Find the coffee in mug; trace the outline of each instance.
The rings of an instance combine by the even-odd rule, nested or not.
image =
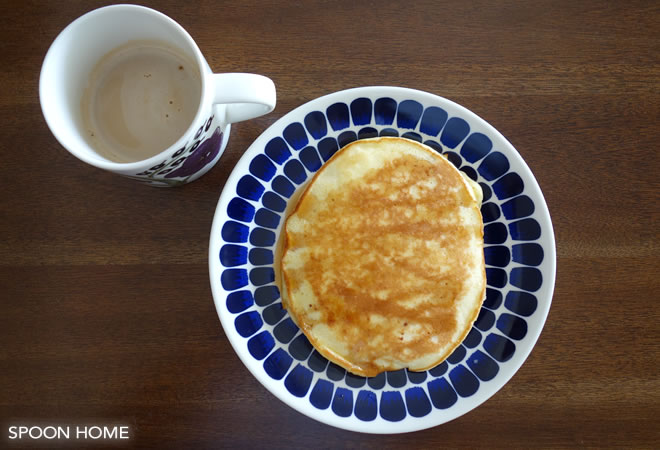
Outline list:
[[[89,144],[102,156],[112,161],[122,163],[139,161],[153,156],[173,145],[192,123],[198,108],[201,95],[201,76],[194,61],[183,53],[163,42],[155,41],[133,41],[113,50],[103,56],[93,69],[82,97],[81,111]]]

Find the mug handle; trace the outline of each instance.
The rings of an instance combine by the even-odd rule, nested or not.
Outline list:
[[[242,73],[224,73],[222,74],[213,74],[212,77],[215,89],[214,104],[226,104],[226,110],[225,119],[227,123],[233,123],[251,119],[269,113],[276,107],[276,90],[273,81],[267,77],[258,74]]]

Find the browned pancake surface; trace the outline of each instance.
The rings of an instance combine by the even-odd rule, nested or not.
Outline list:
[[[356,142],[339,151],[315,176],[286,223],[282,268],[289,311],[314,346],[327,358],[359,375],[372,376],[384,371],[407,367],[413,370],[423,370],[435,365],[451,353],[464,337],[475,318],[481,304],[485,287],[485,275],[483,261],[483,229],[478,202],[471,188],[451,164],[432,150],[415,142],[394,138],[381,138]]]

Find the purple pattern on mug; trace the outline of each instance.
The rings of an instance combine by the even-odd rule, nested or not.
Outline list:
[[[201,176],[210,169],[223,152],[226,145],[226,135],[213,114],[200,127],[196,134],[197,138],[191,140],[178,150],[168,159],[163,161],[147,170],[128,177],[156,186],[177,186],[193,180]]]
[[[222,140],[223,134],[218,126],[210,138],[202,142],[192,154],[190,154],[180,167],[165,175],[165,178],[182,177],[188,177],[201,170],[218,156]]]

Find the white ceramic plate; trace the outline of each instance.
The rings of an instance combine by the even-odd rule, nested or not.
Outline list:
[[[554,286],[556,257],[553,229],[545,201],[536,180],[518,152],[499,132],[472,112],[444,98],[421,91],[396,87],[364,87],[337,92],[309,102],[285,115],[258,137],[238,162],[220,196],[211,231],[209,255],[210,280],[216,308],[225,333],[242,361],[260,382],[278,398],[307,416],[339,428],[370,433],[410,432],[442,424],[472,410],[496,393],[518,370],[531,351],[547,318]],[[458,349],[443,364],[420,374],[402,370],[368,378],[355,376],[327,361],[309,343],[282,308],[274,276],[274,249],[284,222],[284,212],[290,198],[337,149],[354,140],[382,135],[397,135],[421,141],[440,152],[482,186],[484,193],[485,252],[488,284],[487,297],[474,327]]]

